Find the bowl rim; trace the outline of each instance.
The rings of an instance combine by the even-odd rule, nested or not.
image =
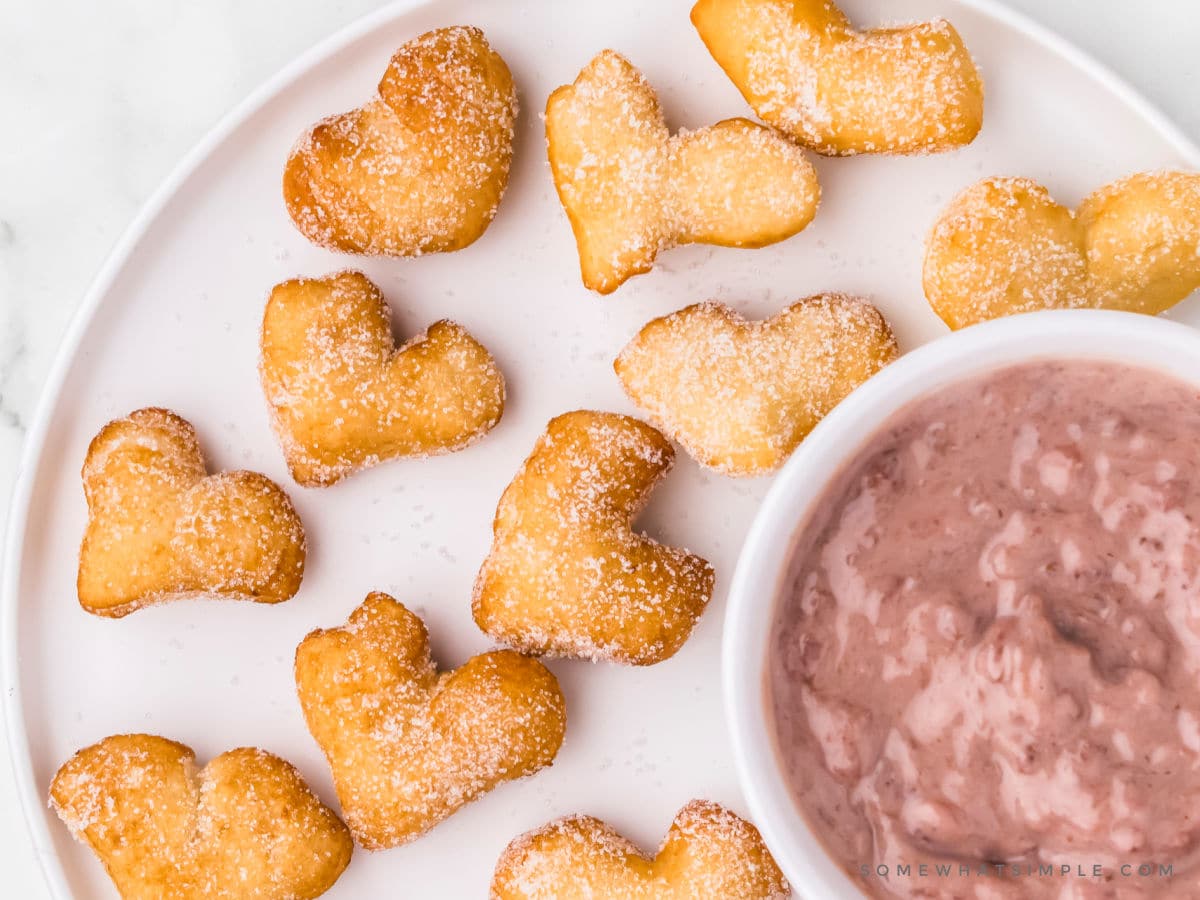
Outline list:
[[[902,356],[854,391],[815,427],[777,474],[748,531],[730,584],[722,640],[722,698],[738,778],[753,820],[786,876],[800,895],[849,897],[861,894],[861,886],[833,861],[800,813],[778,761],[770,719],[766,665],[773,616],[785,587],[792,547],[827,485],[885,425],[888,419],[919,398],[986,372],[1043,359],[1095,359],[1155,370],[1200,387],[1200,330],[1180,323],[1135,313],[1098,310],[1055,310],[1029,313],[986,322],[943,336]]]

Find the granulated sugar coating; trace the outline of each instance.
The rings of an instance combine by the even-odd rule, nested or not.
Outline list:
[[[764,321],[748,322],[727,306],[711,302],[695,305],[648,323],[623,351],[613,365],[627,393],[650,417],[702,464],[731,475],[762,475],[780,466],[821,418],[856,387],[898,356],[897,342],[882,315],[866,301],[830,293],[802,300]]]
[[[607,49],[594,58],[572,84],[558,88],[549,98],[546,111],[548,153],[555,184],[576,236],[584,285],[608,294],[630,277],[650,270],[659,252],[679,244],[703,243],[737,247],[761,247],[798,233],[813,220],[820,196],[816,173],[801,150],[771,130],[744,119],[729,119],[710,127],[671,135],[655,92],[639,71],[618,53]]]
[[[56,774],[50,792],[51,805],[76,838],[90,846],[107,870],[123,900],[310,900],[328,891],[350,861],[353,844],[347,828],[313,795],[291,764],[259,749],[238,749],[223,754],[198,771],[190,748],[160,737],[142,734],[113,736],[76,753]]]
[[[306,544],[303,526],[287,494],[263,475],[242,470],[209,476],[193,426],[168,410],[142,409],[106,425],[91,442],[81,473],[90,516],[79,553],[78,596],[84,610],[118,618],[147,605],[181,598],[207,596],[272,603],[287,600],[298,591],[305,566]]]
[[[953,26],[942,20],[858,32],[831,0],[698,0],[691,18],[706,46],[761,118],[806,146],[826,155],[939,152],[971,143],[983,122],[983,84],[976,66]]]
[[[895,413],[863,446],[817,500],[793,550],[791,579],[773,624],[767,679],[778,745],[799,806],[830,852],[875,897],[950,900],[1156,900],[1200,897],[1200,496],[1200,398],[1196,387],[1149,370],[1080,359],[1023,364],[944,388]]]
[[[686,642],[712,594],[714,571],[705,560],[633,532],[632,523],[673,463],[673,448],[662,434],[639,420],[617,414],[579,411],[554,418],[499,501],[494,524],[494,542],[476,580],[473,601],[475,621],[490,637],[524,652],[646,665],[668,659]]]
[[[353,111],[323,119],[299,140],[288,160],[283,181],[284,195],[293,223],[310,241],[338,250],[376,255],[409,256],[464,248],[482,235],[494,217],[507,184],[517,109],[515,88],[507,66],[476,27],[451,27],[428,32],[399,48],[379,84],[379,96]]]
[[[384,849],[414,840],[463,806],[502,783],[532,774],[553,762],[563,739],[566,720],[565,702],[555,677],[537,661],[506,649],[476,656],[454,671],[439,673],[430,657],[427,631],[419,618],[386,594],[373,593],[354,611],[345,627],[311,633],[296,650],[295,673],[298,694],[307,725],[328,760],[345,819],[358,842],[367,849]]]
[[[567,817],[517,838],[506,848],[497,865],[491,888],[490,900],[721,900],[782,900],[792,894],[754,826],[714,803],[694,800],[679,812],[655,858],[651,859],[602,821],[586,816]]]
[[[1084,200],[1076,214],[1055,202],[1045,188],[1027,178],[990,178],[976,184],[955,198],[937,221],[928,241],[924,270],[925,293],[933,310],[954,329],[1001,316],[1044,309],[1099,308],[1158,314],[1186,298],[1200,286],[1200,174],[1164,171],[1136,174],[1103,187]]]
[[[392,458],[435,455],[462,449],[484,436],[501,418],[505,397],[505,382],[491,354],[459,325],[443,320],[397,348],[393,337],[389,309],[380,290],[361,273],[346,271],[322,278],[292,280],[274,287],[264,313],[261,341],[260,373],[275,430],[295,481],[306,486],[329,485],[352,473]]]

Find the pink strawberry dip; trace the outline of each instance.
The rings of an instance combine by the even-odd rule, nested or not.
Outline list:
[[[774,623],[768,687],[779,751],[801,812],[834,859],[873,897],[1095,900],[1103,898],[1200,898],[1200,396],[1195,388],[1160,373],[1097,361],[1027,363],[942,389],[893,415],[832,482],[797,538],[790,585]]]

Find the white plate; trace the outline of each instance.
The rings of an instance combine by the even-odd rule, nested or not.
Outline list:
[[[294,761],[327,801],[334,801],[326,765],[301,720],[290,669],[294,648],[308,629],[339,624],[370,589],[388,590],[427,618],[437,658],[451,666],[490,645],[470,619],[469,588],[488,546],[494,503],[550,416],[583,406],[633,412],[611,372],[611,359],[645,320],[712,296],[757,317],[812,292],[835,289],[869,296],[885,311],[907,349],[944,331],[921,297],[923,235],[952,194],[986,174],[1022,174],[1041,179],[1067,203],[1122,173],[1162,166],[1200,166],[1200,153],[1131,91],[1055,38],[983,0],[849,0],[847,10],[863,23],[947,16],[957,25],[986,73],[988,104],[984,133],[964,152],[925,158],[817,161],[825,197],[815,224],[792,240],[760,252],[691,248],[665,254],[659,269],[601,300],[581,288],[572,236],[551,187],[539,114],[547,95],[606,45],[626,53],[658,89],[673,125],[697,126],[748,111],[688,24],[688,0],[565,3],[560,0],[451,0],[423,5],[404,0],[361,22],[298,61],[242,106],[189,156],[134,224],[88,294],[49,380],[16,488],[4,578],[4,693],[18,776],[35,844],[57,897],[113,897],[102,869],[44,807],[52,772],[76,749],[113,732],[152,731],[189,743],[204,760],[233,746],[259,745]],[[88,441],[105,421],[145,405],[167,405],[195,423],[214,467],[250,467],[290,485],[267,421],[256,372],[258,328],[266,291],[281,279],[359,265],[385,289],[407,334],[445,315],[462,322],[496,354],[508,379],[511,401],[499,428],[475,448],[440,459],[391,463],[322,492],[289,487],[310,534],[311,554],[302,592],[282,607],[188,601],[109,621],[82,613],[75,600],[76,551],[86,516],[78,472]],[[330,898],[406,897],[484,897],[495,858],[511,837],[562,813],[596,813],[649,848],[657,844],[674,812],[691,797],[709,797],[743,811],[721,713],[718,666],[725,593],[741,540],[768,482],[736,482],[705,473],[684,457],[656,495],[642,523],[654,535],[706,555],[718,572],[717,595],[691,641],[674,659],[648,670],[555,661],[570,709],[567,742],[552,770],[493,792],[405,849],[357,855]],[[426,29],[453,23],[479,24],[513,69],[524,106],[510,190],[487,236],[463,252],[409,261],[358,261],[312,247],[289,225],[278,190],[283,162],[295,137],[315,119],[367,99],[396,46]],[[1195,298],[1175,315],[1200,322]]]

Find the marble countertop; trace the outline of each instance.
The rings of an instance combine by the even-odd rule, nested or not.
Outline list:
[[[302,50],[381,3],[377,0],[211,0],[203,4],[174,0],[41,1],[8,3],[0,17],[0,112],[9,137],[0,148],[0,507],[6,512],[22,438],[61,337],[89,283],[114,242],[161,179],[221,115]],[[1057,31],[1111,66],[1200,142],[1200,107],[1194,87],[1200,80],[1200,5],[1191,0],[1161,0],[1134,10],[1123,0],[1006,0],[1010,4]],[[6,744],[0,740],[0,845],[7,895],[33,900],[48,896],[27,839],[12,780]]]

